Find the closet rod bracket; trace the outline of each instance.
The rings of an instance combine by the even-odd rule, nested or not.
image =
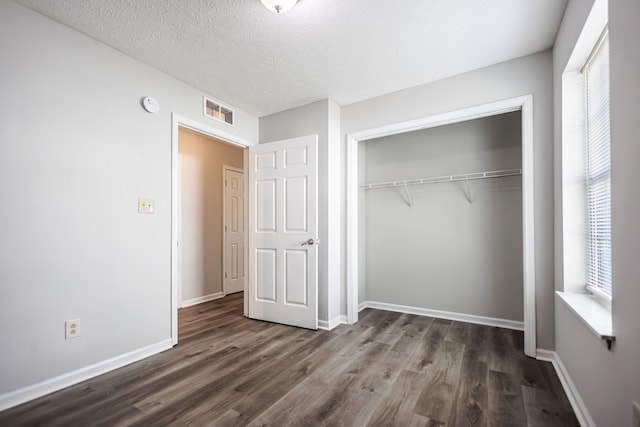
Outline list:
[[[465,176],[465,180],[466,188],[465,194],[467,199],[469,203],[473,203],[473,196],[472,194],[470,185],[469,178],[466,174]]]
[[[412,205],[412,200],[410,192],[406,181],[404,182],[405,198],[405,202],[407,203],[408,207],[411,207]]]

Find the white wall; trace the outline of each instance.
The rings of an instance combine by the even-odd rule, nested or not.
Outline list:
[[[3,394],[166,340],[170,338],[171,111],[252,141],[257,141],[258,119],[236,109],[235,128],[203,117],[201,92],[79,33],[12,2],[3,0],[0,4],[0,224],[0,379],[0,399]],[[81,338],[64,340],[64,320],[80,318]],[[162,108],[153,116],[140,108],[140,99],[147,94],[156,97]],[[138,196],[155,199],[155,215],[137,214]]]
[[[551,51],[545,51],[447,79],[354,104],[342,107],[342,145],[346,153],[346,134],[353,132],[438,114],[533,93],[534,136],[535,214],[536,300],[537,342],[538,348],[554,349],[553,300],[553,201],[551,197],[553,193],[553,144],[552,121],[553,117]],[[343,295],[346,294],[345,280],[343,275]],[[344,173],[342,177],[344,189]]]
[[[179,213],[180,229],[179,236],[181,301],[187,301],[210,296],[223,292],[223,208],[224,186],[222,172],[223,165],[243,169],[243,149],[181,128],[179,132],[180,196],[180,209]]]
[[[640,67],[640,51],[637,46],[640,35],[640,3],[636,0],[609,0],[609,15],[611,82],[612,227],[613,283],[613,330],[616,340],[611,351],[607,350],[605,343],[590,332],[584,324],[561,302],[556,303],[556,350],[596,425],[601,426],[632,426],[632,400],[640,401],[640,336],[637,329],[640,324],[640,297],[638,253],[640,253],[640,228],[637,223],[640,216],[640,192],[638,188],[637,164],[640,157],[640,146],[637,142],[640,131],[640,86],[637,81]],[[562,183],[560,175],[562,138],[561,95],[561,81],[562,73],[593,4],[592,0],[570,0],[556,42],[553,55],[554,78],[556,175],[555,186],[556,214],[556,289],[563,289],[562,250]]]
[[[518,321],[523,321],[523,284],[522,191],[521,176],[487,180],[470,181],[472,204],[467,200],[465,182],[433,184],[409,187],[411,206],[405,200],[404,188],[360,190],[361,195],[366,194],[365,219],[358,233],[366,235],[366,245],[361,248],[366,254],[366,296],[372,301]],[[520,111],[366,141],[366,182],[370,183],[506,169],[521,169],[521,115]]]
[[[314,134],[318,134],[318,211],[319,233],[318,280],[318,313],[320,321],[335,322],[340,312],[340,264],[340,248],[339,239],[328,236],[337,234],[339,227],[339,188],[334,188],[341,183],[336,178],[338,166],[329,161],[339,155],[338,150],[340,107],[328,98],[301,107],[260,118],[259,142],[262,143]],[[330,184],[333,189],[330,194],[329,190]]]

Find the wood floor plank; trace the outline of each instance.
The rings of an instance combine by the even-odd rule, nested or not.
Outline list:
[[[361,387],[359,377],[350,373],[344,373],[328,383],[324,393],[319,398],[317,403],[305,411],[304,421],[309,425],[320,426],[330,425],[335,426],[361,426],[365,425],[382,398],[379,394]],[[370,349],[371,355],[384,344],[376,343],[374,349]],[[366,376],[368,368],[364,367],[359,371]]]
[[[435,319],[428,328],[423,341],[418,350],[411,355],[412,356],[409,360],[410,368],[418,372],[424,372],[433,363],[437,351],[443,342],[449,328],[450,322],[443,322],[438,319]]]
[[[522,392],[527,422],[527,427],[579,427],[577,421],[571,412],[567,412],[562,406],[558,406],[555,396],[550,391],[533,388],[532,387],[522,386]]]
[[[375,341],[384,344],[394,345],[400,338],[398,332],[409,326],[404,321],[409,318],[409,314],[393,313],[380,324],[374,326],[374,331]]]
[[[158,392],[165,397],[170,397],[172,403],[156,407],[145,420],[155,424],[165,424],[181,420],[189,420],[208,410],[213,396],[219,396],[236,389],[244,378],[250,378],[266,364],[281,357],[283,343],[281,338],[288,333],[295,335],[306,333],[306,331],[297,329],[291,332],[288,328],[281,327],[281,332],[275,335],[273,339],[264,336],[262,341],[244,350],[235,361],[230,361],[225,368],[215,373],[215,367],[199,372],[202,382],[192,378],[186,378],[180,381],[179,389],[187,390],[183,393],[172,390],[162,390]],[[158,397],[154,396],[154,404]]]
[[[465,347],[460,375],[460,387],[453,410],[451,414],[449,425],[457,427],[484,426],[488,425],[488,394],[487,390],[488,372],[487,362],[481,360],[481,353],[476,346],[468,343]]]
[[[438,349],[432,363],[426,371],[427,376],[427,380],[417,401],[415,407],[414,412],[427,417],[431,420],[437,421],[446,424],[450,417],[455,399],[457,395],[460,381],[460,373],[462,362],[462,357],[464,350],[464,344],[447,341],[444,341]]]
[[[315,377],[327,382],[339,375],[339,373],[363,352],[376,344],[372,339],[374,330],[370,327],[361,326],[347,332],[340,337],[347,339],[352,339],[350,343],[346,344],[343,348],[337,350],[337,353],[329,358],[326,363],[319,367],[310,374]]]
[[[419,336],[423,335],[431,324],[433,322],[434,318],[427,316],[423,316],[412,314],[406,314],[403,321],[399,328],[407,334],[413,336]]]
[[[469,341],[472,329],[471,324],[463,322],[452,321],[449,328],[445,339],[449,341],[464,343],[468,343]]]
[[[572,407],[559,379],[555,371],[551,362],[546,362],[538,361],[540,369],[545,378],[551,392],[557,405],[565,412],[573,413]]]
[[[510,426],[526,426],[527,422],[521,388],[519,381],[510,374],[497,371],[490,370],[488,376],[488,382],[489,386],[488,395],[488,408],[490,423],[491,425]]]
[[[218,418],[211,422],[204,425],[214,427],[227,427],[236,424],[241,416],[242,415],[233,409],[230,409]]]
[[[272,426],[303,425],[307,424],[306,415],[315,403],[319,406],[328,387],[326,383],[310,376],[299,383],[253,420],[247,425],[251,427]],[[306,409],[304,412],[299,410],[302,406]]]
[[[427,317],[370,309],[362,310],[358,324],[340,326],[331,331],[312,331],[248,319],[243,316],[243,294],[236,295],[179,310],[179,344],[175,348],[0,413],[0,426],[23,427],[88,426],[254,426],[487,426],[491,425],[536,426],[578,426],[577,421],[552,365],[524,356],[522,332]]]
[[[506,329],[493,327],[488,329],[488,336],[484,343],[489,346],[489,353],[488,366],[490,370],[505,373],[516,375],[521,371],[519,364],[525,357],[522,351],[516,353],[513,335],[513,331]]]
[[[369,421],[368,426],[375,426],[387,425],[392,426],[404,426],[410,424],[414,413],[414,409],[416,401],[420,393],[427,378],[426,373],[420,373],[408,370],[403,370],[397,377],[392,385],[381,401],[379,405]]]
[[[442,427],[446,425],[441,422],[422,416],[418,414],[414,414],[408,426],[409,427]]]
[[[524,386],[545,390],[549,390],[550,388],[549,381],[544,372],[544,367],[543,369],[544,362],[541,362],[535,359],[524,356],[525,357],[518,357],[519,361],[518,368],[518,375],[521,380],[520,384]]]
[[[359,375],[359,387],[381,395],[385,395],[404,367],[408,358],[407,354],[391,350],[389,350],[380,358],[369,365],[375,368],[370,370],[364,375]]]
[[[386,318],[391,315],[392,312],[381,310],[376,310],[368,308],[359,313],[359,319],[357,324],[365,326],[375,326],[380,323]]]

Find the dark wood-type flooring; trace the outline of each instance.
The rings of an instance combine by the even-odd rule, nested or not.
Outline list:
[[[173,349],[0,413],[0,426],[325,426],[578,426],[577,421],[551,364],[524,357],[522,332],[406,314],[367,309],[360,313],[360,321],[353,326],[342,325],[331,331],[313,331],[247,319],[242,316],[242,293],[179,311],[179,345]]]

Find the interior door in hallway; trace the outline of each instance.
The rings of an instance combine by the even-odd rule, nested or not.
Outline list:
[[[317,312],[317,233],[317,135],[303,137],[257,145],[249,147],[249,239],[249,280],[248,293],[249,317],[257,319],[313,329],[318,327]]]
[[[224,180],[224,238],[223,263],[224,267],[223,280],[223,290],[225,295],[243,291],[245,287],[245,213],[244,202],[245,194],[244,171],[225,165],[223,166]]]

